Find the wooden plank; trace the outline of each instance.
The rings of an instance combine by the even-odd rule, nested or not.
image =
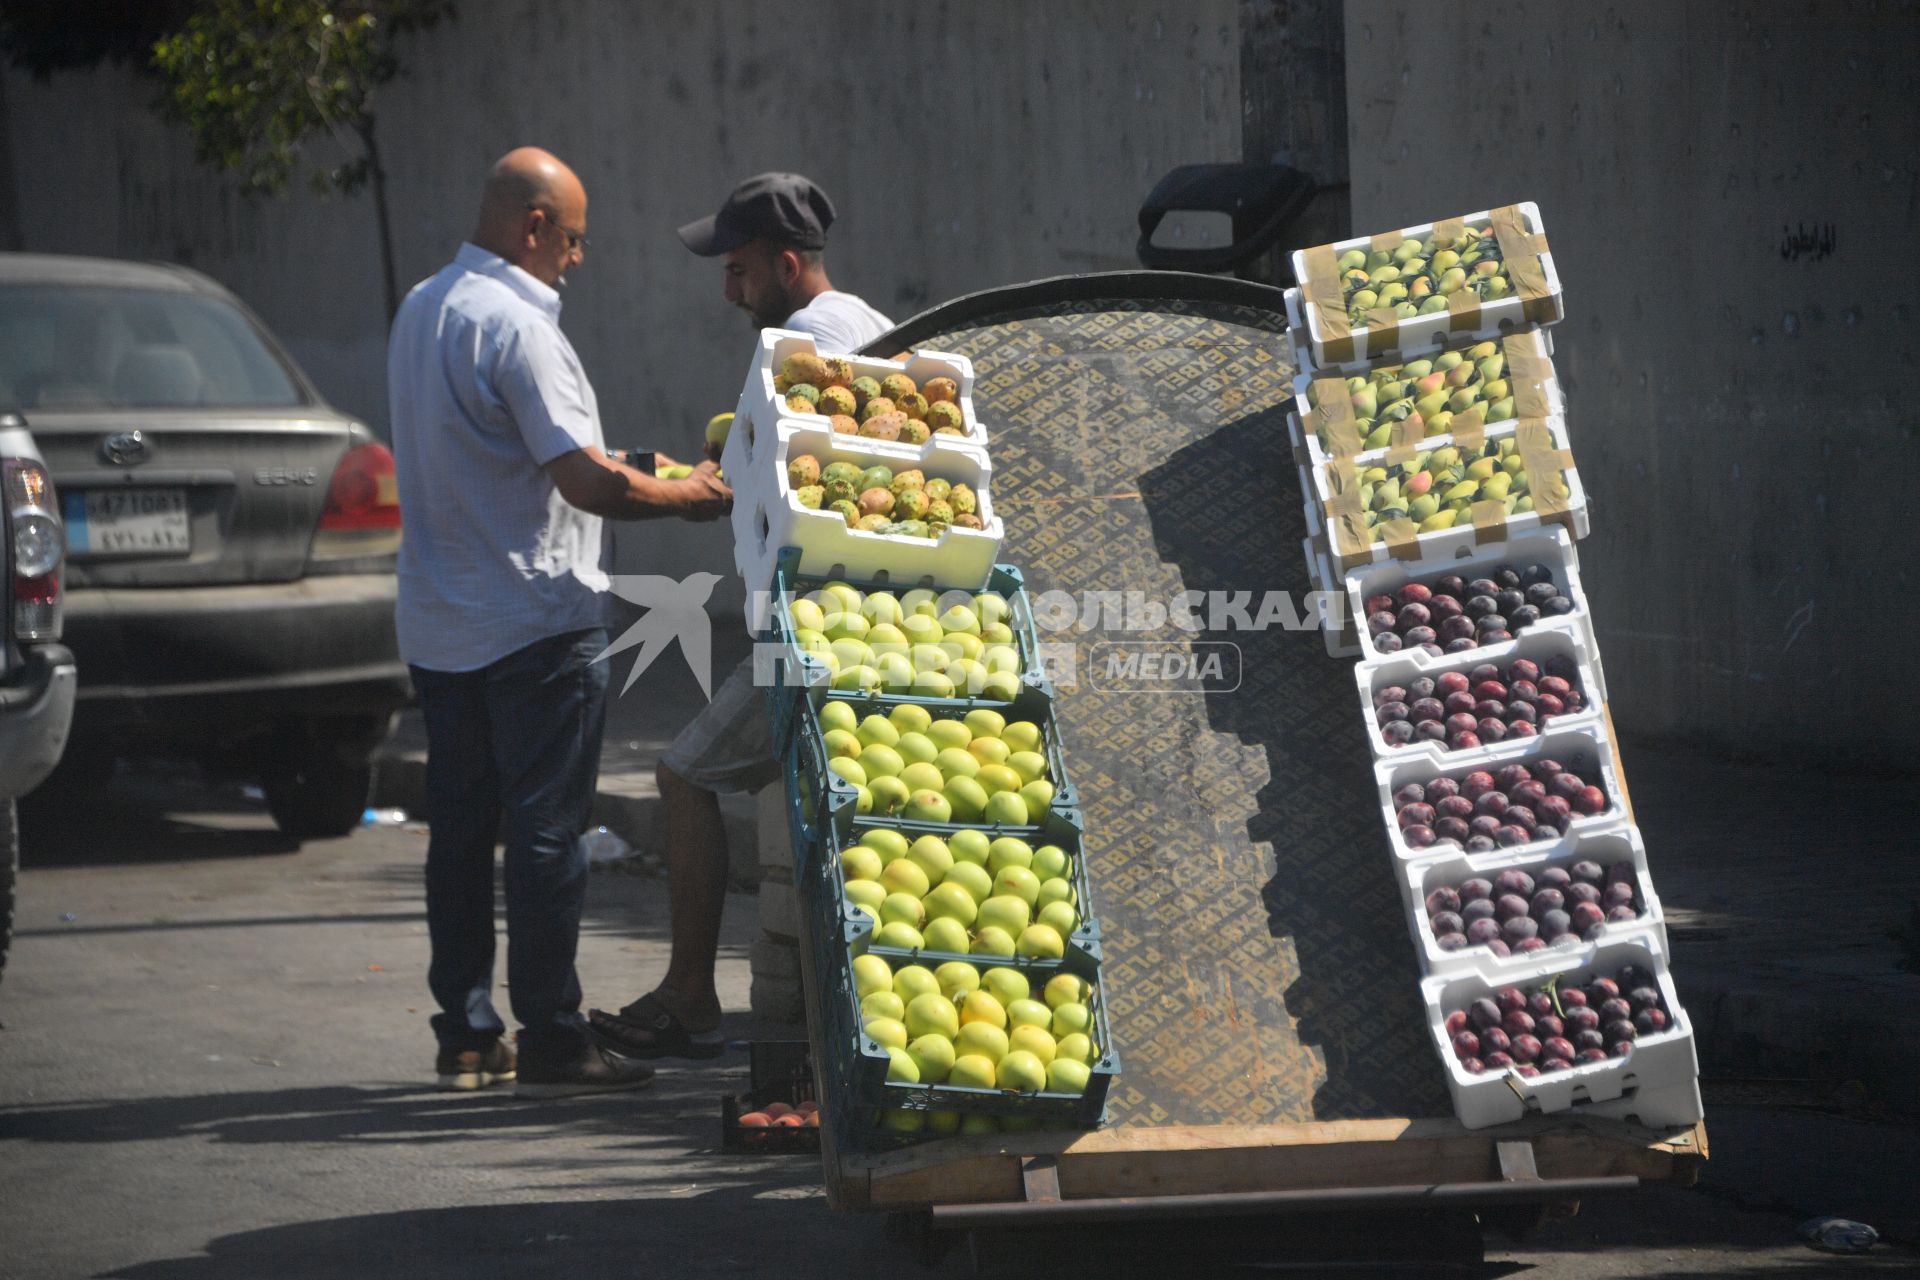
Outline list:
[[[866,1208],[865,1174],[844,1161],[836,1140],[829,1109],[834,1101],[827,1088],[826,1069],[827,1051],[823,1033],[825,1025],[820,1002],[820,982],[813,965],[814,949],[812,912],[803,908],[798,914],[800,969],[815,1095],[823,1110],[819,1132],[823,1175],[829,1206],[836,1209]]]
[[[1628,820],[1632,822],[1636,821],[1626,776],[1618,743],[1618,737],[1611,718],[1610,703],[1603,701],[1602,705],[1603,717],[1612,755],[1612,763],[1616,778],[1627,813]]]

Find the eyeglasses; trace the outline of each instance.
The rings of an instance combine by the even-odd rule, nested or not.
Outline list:
[[[565,225],[549,210],[537,205],[530,203],[525,206],[530,211],[541,212],[550,223],[567,238],[569,249],[577,248],[584,249],[590,244],[585,232],[575,230]]]

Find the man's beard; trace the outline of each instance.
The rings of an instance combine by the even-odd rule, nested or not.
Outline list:
[[[764,301],[759,308],[751,308],[742,303],[742,309],[747,311],[758,328],[779,327],[792,315],[791,295],[783,289],[774,296]]]

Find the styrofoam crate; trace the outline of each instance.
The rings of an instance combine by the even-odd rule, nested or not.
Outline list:
[[[1481,531],[1469,522],[1416,535],[1398,554],[1382,539],[1350,551],[1342,550],[1325,503],[1332,487],[1329,468],[1345,468],[1350,476],[1355,459],[1337,459],[1305,470],[1313,499],[1306,503],[1308,532],[1326,534],[1335,571],[1344,574],[1366,565],[1398,560],[1420,564],[1422,572],[1440,572],[1442,563],[1473,556],[1489,544],[1502,543],[1545,529],[1566,528],[1573,539],[1584,538],[1590,530],[1589,502],[1577,466],[1566,466],[1562,472],[1569,491],[1564,511],[1547,516],[1535,511],[1507,514],[1499,525]],[[1567,430],[1563,419],[1548,419],[1544,424],[1550,447],[1559,451],[1567,448]],[[1523,423],[1498,423],[1486,432],[1489,440],[1515,434]],[[1363,465],[1384,465],[1380,458]]]
[[[975,413],[971,395],[974,378],[972,362],[962,355],[929,351],[914,352],[908,360],[898,361],[820,350],[811,334],[770,328],[760,331],[758,348],[742,394],[751,421],[747,442],[752,457],[764,446],[758,437],[783,417],[796,417],[829,430],[826,415],[797,415],[787,406],[785,398],[774,391],[774,378],[787,357],[804,352],[851,361],[856,377],[864,375],[882,379],[891,374],[905,373],[919,385],[934,377],[946,377],[956,381],[965,434],[947,438],[984,450],[988,443],[987,433]]]
[[[797,426],[783,428],[771,466],[773,486],[743,496],[736,490],[732,520],[735,534],[735,560],[749,590],[748,629],[756,635],[766,627],[764,603],[772,588],[777,557],[783,546],[799,549],[798,575],[872,580],[885,575],[894,580],[932,579],[950,587],[978,590],[985,587],[999,553],[1005,525],[992,511],[989,489],[991,468],[984,454],[910,445],[903,456],[898,446],[836,434],[830,428]],[[924,458],[929,480],[937,476],[974,488],[983,530],[950,527],[937,539],[902,537],[852,529],[837,512],[802,507],[788,484],[786,471],[788,456],[815,455],[823,464],[842,460],[862,466],[885,465],[897,471]]]
[[[1401,365],[1474,345],[1467,341],[1453,340],[1430,347],[1369,361],[1323,369],[1310,367],[1297,371],[1293,384],[1297,421],[1289,420],[1298,448],[1305,451],[1310,462],[1317,466],[1337,457],[1320,440],[1317,432],[1308,432],[1306,424],[1313,420],[1312,383],[1319,378],[1369,377],[1377,367]],[[1530,330],[1499,337],[1504,353],[1511,359],[1518,354],[1547,362],[1547,373],[1540,383],[1544,414],[1520,415],[1564,419],[1567,401],[1551,362],[1552,344],[1544,330]],[[1453,442],[1452,432],[1424,436],[1416,445],[1423,450],[1437,448]],[[1381,445],[1350,456],[1369,461],[1387,455],[1393,446]],[[1491,434],[1511,419],[1485,424],[1483,434]]]
[[[1467,672],[1485,663],[1504,667],[1516,659],[1526,659],[1543,666],[1548,659],[1558,657],[1571,660],[1576,668],[1577,687],[1586,704],[1579,712],[1566,712],[1537,727],[1541,735],[1600,723],[1604,701],[1596,691],[1590,650],[1578,630],[1541,623],[1500,647],[1507,649],[1503,659],[1491,659],[1478,649],[1435,660],[1425,653],[1397,654],[1371,662],[1355,664],[1354,675],[1363,712],[1369,727],[1369,741],[1377,761],[1399,760],[1425,748],[1439,748],[1447,760],[1473,760],[1505,744],[1508,740],[1457,751],[1446,751],[1442,742],[1426,740],[1403,746],[1389,746],[1381,737],[1373,700],[1374,691],[1391,686],[1404,686],[1416,678],[1435,677],[1450,671]]]
[[[1592,668],[1595,694],[1602,702],[1607,697],[1604,668],[1573,542],[1562,527],[1549,527],[1480,548],[1465,558],[1425,569],[1392,560],[1366,565],[1343,576],[1347,611],[1362,622],[1357,625],[1357,640],[1365,663],[1405,657],[1430,673],[1470,654],[1495,663],[1510,661],[1519,639],[1543,627],[1571,628],[1583,639]],[[1463,654],[1437,657],[1416,648],[1388,653],[1379,650],[1364,623],[1366,602],[1376,595],[1392,595],[1411,581],[1431,587],[1434,579],[1450,573],[1472,582],[1505,565],[1521,566],[1534,563],[1546,564],[1560,593],[1574,603],[1573,613],[1548,618],[1518,633],[1514,640],[1478,647]],[[1315,572],[1331,576],[1331,555],[1321,561]]]
[[[1408,783],[1423,783],[1443,775],[1457,780],[1480,769],[1497,774],[1507,764],[1527,765],[1542,759],[1556,760],[1589,784],[1599,786],[1607,795],[1608,807],[1597,815],[1573,815],[1561,836],[1507,847],[1508,853],[1555,857],[1586,832],[1611,829],[1630,821],[1625,799],[1612,760],[1612,749],[1602,720],[1589,718],[1578,728],[1555,727],[1534,738],[1503,742],[1494,747],[1467,752],[1433,751],[1434,742],[1395,753],[1395,758],[1375,763],[1377,798],[1395,857],[1403,861],[1456,852],[1455,846],[1445,843],[1419,848],[1408,845],[1401,834],[1393,802],[1394,792]]]
[[[1297,286],[1285,291],[1284,302],[1288,325],[1287,336],[1297,372],[1322,371],[1322,367],[1314,355],[1304,316],[1304,300]],[[1408,349],[1401,359],[1415,359],[1444,349],[1442,343],[1446,337],[1444,333],[1427,347]],[[1360,371],[1367,364],[1364,359],[1323,367],[1326,372],[1340,372],[1343,376]],[[1551,329],[1532,329],[1544,345],[1545,355],[1553,355],[1553,339]]]
[[[1703,1116],[1698,1084],[1698,1063],[1691,1021],[1680,1004],[1672,979],[1649,934],[1624,932],[1583,954],[1554,954],[1537,964],[1505,970],[1496,979],[1470,972],[1430,977],[1422,983],[1431,1039],[1444,1067],[1457,1118],[1470,1130],[1516,1121],[1530,1113],[1549,1114],[1572,1110],[1583,1115],[1634,1120],[1653,1129],[1691,1124]],[[1562,974],[1582,981],[1593,976],[1606,976],[1631,963],[1653,975],[1672,1023],[1667,1030],[1639,1038],[1627,1057],[1586,1064],[1529,1079],[1511,1071],[1470,1074],[1455,1057],[1444,1025],[1447,1015],[1505,986],[1533,987]]]
[[[1354,330],[1346,341],[1330,337],[1320,307],[1312,301],[1307,262],[1311,249],[1296,250],[1290,255],[1294,276],[1302,282],[1299,304],[1308,333],[1315,366],[1325,367],[1428,345],[1449,332],[1487,337],[1536,325],[1554,324],[1564,317],[1564,293],[1550,252],[1543,248],[1538,257],[1546,293],[1531,306],[1519,293],[1481,304],[1472,328],[1454,330],[1452,313],[1444,311],[1402,319],[1392,324]],[[1545,232],[1536,203],[1522,201],[1516,205],[1523,234],[1539,235]],[[1360,236],[1329,245],[1335,259],[1350,249],[1371,250],[1374,236]],[[1493,210],[1483,210],[1460,219],[1468,229],[1482,229],[1491,224]],[[1422,238],[1434,230],[1432,222],[1390,233],[1396,240]]]
[[[1408,861],[1402,865],[1401,888],[1409,925],[1424,972],[1430,975],[1474,971],[1491,978],[1528,968],[1546,955],[1589,954],[1598,943],[1633,933],[1644,933],[1662,961],[1670,959],[1663,910],[1653,887],[1643,841],[1636,827],[1627,823],[1607,830],[1576,833],[1567,848],[1550,855],[1519,847],[1478,854],[1456,852]],[[1517,869],[1536,875],[1548,866],[1565,868],[1586,859],[1607,868],[1623,863],[1632,865],[1643,909],[1636,921],[1601,924],[1599,937],[1592,941],[1576,939],[1549,947],[1547,951],[1501,957],[1484,945],[1471,945],[1451,952],[1438,948],[1425,905],[1426,895],[1443,886],[1455,886],[1470,878],[1492,879],[1504,870]]]
[[[1336,658],[1354,658],[1362,652],[1352,616],[1346,606],[1344,594],[1336,587],[1329,587],[1323,571],[1326,563],[1325,548],[1312,537],[1303,538],[1302,549],[1308,565],[1310,586],[1315,590],[1325,592],[1330,597],[1328,614],[1323,618],[1322,635],[1329,656]]]

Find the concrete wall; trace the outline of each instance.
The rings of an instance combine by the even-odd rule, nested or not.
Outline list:
[[[1568,390],[1573,446],[1593,501],[1594,534],[1580,546],[1620,728],[1699,740],[1729,751],[1886,763],[1896,733],[1910,737],[1913,699],[1896,695],[1912,662],[1917,508],[1906,468],[1915,439],[1916,338],[1920,335],[1911,253],[1920,227],[1920,8],[1912,3],[1483,3],[1463,22],[1458,6],[1347,0],[1347,41],[1354,230],[1365,234],[1526,198],[1540,203],[1566,293],[1568,318],[1555,332],[1557,366]],[[1831,228],[1833,252],[1797,247],[1792,232]]]
[[[749,353],[749,322],[722,301],[720,267],[683,250],[672,228],[712,210],[737,179],[773,167],[805,171],[829,190],[841,212],[828,262],[834,280],[899,319],[958,294],[1035,277],[1134,266],[1135,210],[1153,183],[1174,165],[1241,155],[1237,0],[1097,0],[815,4],[493,0],[462,5],[461,18],[406,49],[411,76],[387,89],[378,107],[403,287],[439,268],[469,229],[484,167],[514,144],[543,144],[573,163],[589,188],[592,252],[567,289],[565,324],[595,380],[610,442],[693,455],[706,417],[734,405]],[[187,138],[148,111],[153,85],[107,69],[39,84],[9,72],[4,93],[23,248],[184,261],[221,279],[256,308],[339,405],[384,426],[384,317],[370,202],[322,202],[300,189],[283,201],[249,202],[193,160]],[[620,531],[618,567],[724,571],[738,605],[726,528],[652,524]]]

